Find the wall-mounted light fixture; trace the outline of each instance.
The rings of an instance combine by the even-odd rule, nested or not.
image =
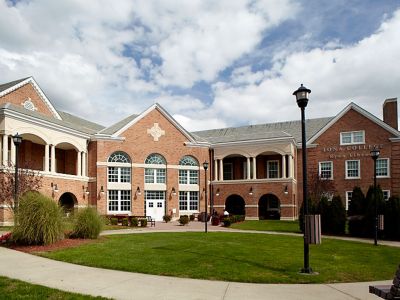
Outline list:
[[[220,194],[220,189],[218,188],[217,187],[216,194],[214,195],[219,196]]]
[[[85,186],[82,186],[82,188],[85,194],[88,195],[89,195],[90,191],[89,193],[88,186],[85,188]]]
[[[253,188],[251,187],[250,186],[249,195],[253,195]]]
[[[177,196],[175,195],[177,194],[175,188],[173,187],[171,191],[171,193],[173,196]]]
[[[136,190],[135,195],[141,195],[141,191],[139,185]]]
[[[51,183],[51,187],[53,192],[58,192],[59,191],[58,188],[57,184],[53,183]]]
[[[100,193],[102,195],[106,194],[105,193],[104,188],[105,187],[101,186]]]
[[[288,186],[286,185],[284,189],[284,194],[287,195],[288,193]]]

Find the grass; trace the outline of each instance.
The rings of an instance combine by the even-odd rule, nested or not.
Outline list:
[[[301,233],[299,226],[299,222],[297,221],[270,220],[250,220],[242,222],[233,224],[232,223],[231,228],[243,230],[269,231],[285,232],[296,233]]]
[[[99,243],[88,244],[73,248],[40,254],[46,257],[78,264],[110,269],[151,274],[228,281],[266,283],[323,283],[385,280],[392,279],[400,259],[400,248],[382,246],[330,239],[324,239],[321,245],[310,245],[310,265],[320,275],[312,276],[305,276],[298,273],[303,265],[303,241],[302,237],[257,234],[209,232],[208,234],[200,233],[155,233],[127,235],[107,236]]]
[[[52,299],[54,300],[58,299],[62,300],[67,299],[107,299],[100,297],[95,297],[74,293],[65,292],[63,291],[29,283],[0,276],[0,299]]]
[[[0,231],[9,232],[7,231],[12,231],[14,227],[12,226],[0,226]]]

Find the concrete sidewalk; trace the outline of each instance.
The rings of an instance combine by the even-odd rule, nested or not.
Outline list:
[[[283,299],[324,299],[328,300],[339,299],[379,299],[368,293],[368,286],[372,284],[391,284],[391,281],[363,283],[321,284],[309,284],[305,285],[295,284],[254,284],[188,279],[150,275],[86,267],[52,260],[0,247],[0,275],[67,291],[119,299],[171,299],[176,300],[183,299],[187,300],[194,299],[220,300],[225,299],[234,300],[253,299],[251,300],[272,299],[276,300]]]

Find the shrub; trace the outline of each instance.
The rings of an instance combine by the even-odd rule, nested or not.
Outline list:
[[[190,217],[190,221],[194,221],[195,219],[195,215],[193,214],[191,215],[190,215],[189,219]]]
[[[230,226],[232,222],[230,217],[225,217],[223,220],[224,227],[228,227]]]
[[[169,215],[164,215],[163,218],[164,222],[167,223],[171,221],[172,217]]]
[[[133,227],[137,227],[139,224],[139,222],[137,218],[136,217],[132,217],[131,219],[130,226]]]
[[[375,194],[374,192],[374,187],[370,186],[367,193],[366,200],[366,209],[364,221],[364,229],[363,236],[368,237],[373,237],[375,230],[375,205],[379,206],[377,209],[378,215],[384,213],[385,203],[383,199],[383,193],[380,187],[381,186],[377,186]],[[375,196],[376,194],[376,202],[375,200]]]
[[[109,219],[111,220],[110,221],[111,225],[118,225],[118,218],[114,217],[113,217]]]
[[[98,238],[103,226],[102,218],[100,217],[95,209],[87,207],[87,208],[82,209],[77,212],[71,237],[76,238],[80,238],[87,239],[85,238],[94,239]]]
[[[13,228],[12,238],[14,242],[22,244],[35,245],[46,245],[51,244],[63,238],[63,228],[62,211],[58,206],[56,202],[49,198],[37,192],[29,192],[20,198],[18,216],[17,215],[18,224]]]
[[[178,220],[181,225],[183,225],[183,226],[188,224],[189,222],[189,216],[185,215],[181,215],[183,216],[180,216],[179,220]]]
[[[400,213],[400,197],[396,197],[392,196],[394,197],[390,197],[385,206],[384,227],[384,229],[385,237],[391,239],[400,240],[400,217],[399,219]]]
[[[103,223],[106,225],[111,225],[111,219],[109,217],[103,216]]]
[[[122,221],[122,226],[129,226],[129,219],[127,218],[123,218]]]
[[[140,222],[141,227],[147,227],[147,223],[148,223],[147,219],[141,219]]]
[[[321,216],[321,229],[322,233],[328,233],[331,225],[331,219],[329,205],[330,207],[327,197],[322,197],[317,206],[317,214],[318,212]]]
[[[340,196],[334,196],[331,203],[330,202],[329,211],[329,219],[330,217],[328,231],[329,233],[338,234],[344,234],[345,232],[346,220],[346,215],[345,208],[342,201]]]
[[[365,197],[363,193],[359,187],[354,187],[352,194],[352,198],[349,205],[348,210],[348,224],[349,232],[351,236],[356,236],[360,237],[364,235],[365,220],[364,216],[366,209],[366,202]]]

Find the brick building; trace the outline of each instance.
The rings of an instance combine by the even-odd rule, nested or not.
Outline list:
[[[150,215],[160,221],[165,214],[176,216],[204,211],[205,184],[204,161],[210,162],[207,177],[210,183],[207,187],[209,199],[213,209],[221,213],[225,210],[235,214],[245,214],[247,218],[259,219],[274,217],[285,219],[296,219],[302,199],[301,152],[301,125],[299,121],[295,121],[193,132],[187,132],[161,105],[155,104],[140,114],[134,114],[109,127],[104,127],[56,109],[32,77],[0,85],[0,170],[15,163],[15,148],[11,137],[18,133],[23,137],[19,158],[20,166],[40,171],[43,176],[43,186],[41,192],[51,197],[67,210],[91,205],[96,206],[99,213],[106,215]],[[335,182],[336,191],[347,204],[354,186],[359,186],[365,191],[372,182],[373,162],[369,155],[372,147],[379,147],[381,154],[377,165],[378,181],[387,197],[400,194],[400,133],[397,129],[397,99],[389,99],[384,102],[383,110],[384,122],[352,102],[334,117],[307,120],[307,143],[309,172],[318,172],[322,177]],[[0,224],[7,224],[13,220],[5,205],[0,204]]]

